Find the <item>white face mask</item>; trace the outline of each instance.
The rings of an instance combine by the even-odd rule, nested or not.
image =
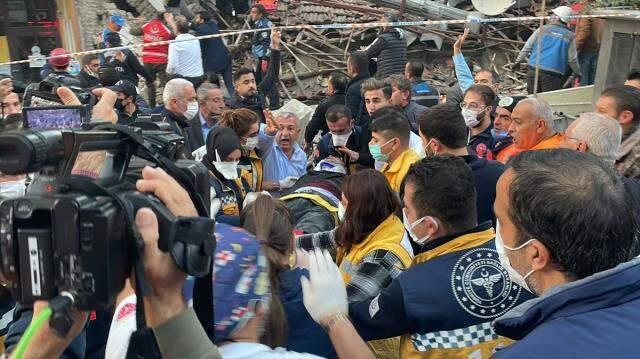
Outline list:
[[[212,163],[218,172],[223,175],[225,179],[230,180],[234,180],[238,178],[238,167],[239,161],[212,161]],[[217,151],[215,151],[217,159],[220,159],[220,156]]]
[[[15,181],[11,181],[0,183],[0,197],[5,199],[10,198],[14,198],[24,196],[26,191],[25,180],[19,180]]]
[[[191,101],[193,102],[188,102],[187,107],[187,109],[183,114],[186,118],[190,120],[194,118],[197,114],[199,110],[199,106],[197,101]]]
[[[406,208],[403,208],[403,224],[405,228],[408,232],[413,241],[419,244],[423,244],[431,239],[430,235],[427,235],[419,239],[416,234],[413,232],[413,228],[424,221],[426,219],[432,221],[436,228],[436,232],[438,229],[438,224],[432,216],[426,216],[412,223],[410,223],[406,214]]]
[[[464,119],[467,126],[467,127],[471,128],[475,127],[480,124],[481,121],[478,118],[479,112],[467,108],[463,108],[462,111],[462,115]]]
[[[241,145],[244,150],[248,152],[252,151],[253,150],[257,147],[259,141],[258,136],[254,136],[246,139],[246,143]]]
[[[345,147],[352,133],[352,131],[348,132],[350,133],[339,135],[332,133],[331,134],[333,145],[335,147]]]
[[[337,214],[340,221],[341,222],[345,221],[344,220],[344,217],[346,212],[346,208],[343,206],[342,202],[339,202],[338,206],[338,210]]]
[[[509,258],[506,253],[505,249],[512,251],[516,251],[521,249],[525,247],[531,243],[534,239],[530,239],[530,240],[515,248],[511,248],[506,246],[503,242],[500,233],[500,226],[499,221],[496,221],[496,233],[495,242],[496,250],[498,254],[501,265],[504,269],[506,269],[512,281],[528,291],[535,294],[530,288],[525,280],[535,271],[531,269],[524,277],[519,273],[511,266]]]

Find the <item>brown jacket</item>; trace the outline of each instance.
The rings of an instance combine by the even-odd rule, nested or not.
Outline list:
[[[640,179],[640,129],[638,129],[622,142],[616,163],[616,168],[620,174],[627,178]]]
[[[582,18],[578,20],[575,32],[575,43],[578,53],[587,52],[599,52],[604,26],[604,20],[599,18]]]

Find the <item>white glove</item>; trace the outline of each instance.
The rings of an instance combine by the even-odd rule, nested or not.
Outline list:
[[[299,178],[300,177],[289,176],[282,180],[279,180],[278,182],[281,190],[290,188],[296,183]]]
[[[248,192],[245,196],[245,198],[243,202],[243,208],[245,208],[250,204],[254,202],[260,195],[266,195],[270,197],[271,197],[271,194],[265,191],[261,191],[263,192]]]
[[[321,252],[317,249],[309,255],[309,279],[303,276],[301,282],[303,293],[303,301],[306,308],[309,313],[314,320],[319,323],[322,321],[338,314],[348,315],[348,304],[346,288],[339,269],[333,261],[331,256],[328,251]]]

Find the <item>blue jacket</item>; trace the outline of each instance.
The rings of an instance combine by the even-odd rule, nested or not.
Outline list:
[[[492,161],[472,155],[468,155],[463,157],[468,166],[471,167],[477,196],[476,200],[478,223],[483,223],[489,220],[495,222],[495,217],[493,211],[493,206],[496,195],[496,187],[497,181],[504,171],[506,166],[497,161]]]
[[[210,38],[212,39],[200,40],[200,41],[204,72],[220,72],[231,65],[229,52],[221,38]],[[220,31],[217,24],[212,21],[211,21],[195,26],[196,36],[220,34]]]
[[[579,74],[580,72],[577,62],[577,51],[575,45],[573,32],[560,24],[550,24],[538,29],[532,34],[516,59],[516,63],[521,62],[527,54],[530,54],[528,63],[530,67],[535,68],[537,64],[538,48],[538,42],[541,47],[539,65],[540,70],[564,75],[566,70],[567,65],[571,65],[574,73]],[[537,40],[541,37],[540,41]]]
[[[305,269],[293,269],[279,274],[280,286],[280,291],[279,296],[284,308],[288,321],[289,330],[285,347],[289,350],[302,353],[308,353],[327,358],[338,358],[326,332],[314,321],[308,313],[304,305],[302,289],[300,279],[303,275],[308,276],[308,271]]]
[[[497,333],[519,341],[504,349],[497,352],[494,358],[498,359],[511,358],[543,358],[547,359],[560,358],[619,358],[640,358],[640,263],[640,257],[612,268],[583,279],[553,288],[541,297],[534,299],[515,308],[496,321],[494,327]]]
[[[263,17],[255,22],[254,29],[268,29],[264,31],[255,32],[253,35],[252,44],[252,52],[255,57],[260,58],[269,57],[271,53],[270,44],[270,29],[274,24],[265,17]]]

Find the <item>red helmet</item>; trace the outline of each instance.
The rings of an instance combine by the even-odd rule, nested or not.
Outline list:
[[[53,66],[60,67],[65,67],[69,65],[70,61],[70,56],[65,56],[67,57],[60,57],[49,59],[49,61]],[[53,50],[52,50],[50,54],[50,56],[55,56],[68,55],[69,53],[68,51],[63,48],[57,48]]]

